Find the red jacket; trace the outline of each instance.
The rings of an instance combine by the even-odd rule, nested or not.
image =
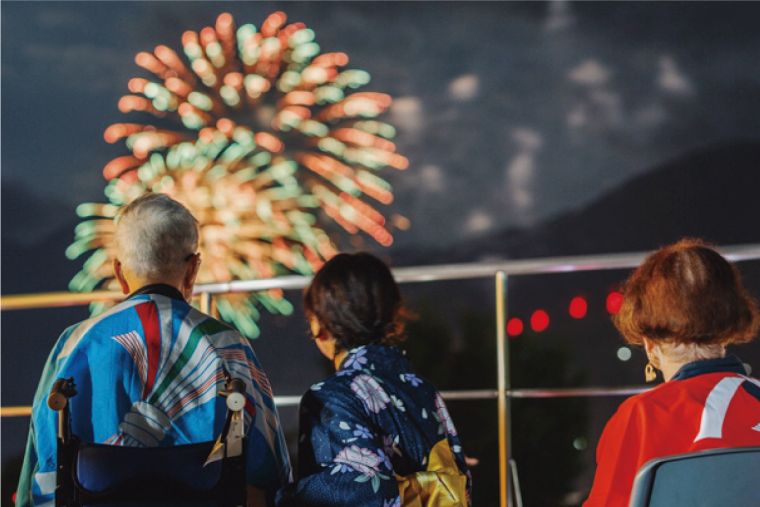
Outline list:
[[[632,397],[624,401],[605,427],[597,448],[597,468],[592,490],[583,507],[627,507],[636,473],[643,464],[655,458],[707,449],[752,446],[760,446],[760,381],[747,376],[741,362],[734,355],[725,358],[699,361],[684,365],[672,379],[647,392]]]

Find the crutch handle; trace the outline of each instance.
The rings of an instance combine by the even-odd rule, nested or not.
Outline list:
[[[77,394],[76,387],[73,377],[67,379],[60,378],[55,381],[48,397],[47,403],[49,408],[55,411],[61,411],[66,407],[69,399]]]
[[[245,396],[246,388],[245,383],[241,380],[236,378],[232,378],[227,381],[225,391],[220,394],[226,397],[226,404],[229,410],[237,412],[243,409],[246,401]]]

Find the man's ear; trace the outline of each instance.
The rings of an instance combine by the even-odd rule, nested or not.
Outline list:
[[[192,290],[201,264],[200,253],[196,253],[189,262],[182,280],[183,284],[184,294],[188,298],[192,296]]]
[[[130,294],[130,289],[122,270],[122,265],[118,259],[113,259],[113,269],[115,277],[121,286],[122,292],[126,295]]]

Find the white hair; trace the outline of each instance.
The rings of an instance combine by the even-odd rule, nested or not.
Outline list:
[[[162,193],[149,193],[138,198],[122,209],[117,216],[114,239],[117,259],[135,275],[147,280],[159,280],[180,273],[189,257],[196,252],[198,245],[198,225],[196,220],[185,206]]]
[[[726,352],[725,345],[720,343],[710,344],[684,343],[657,343],[655,346],[655,353],[659,352],[663,356],[669,360],[674,362],[685,363],[701,360],[725,357]]]

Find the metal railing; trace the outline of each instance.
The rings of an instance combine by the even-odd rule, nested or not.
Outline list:
[[[507,289],[510,276],[626,269],[638,266],[649,252],[566,257],[398,268],[392,270],[398,283],[423,283],[443,281],[493,278],[495,283],[497,370],[497,389],[442,391],[442,396],[449,400],[472,400],[497,399],[500,502],[501,507],[506,507],[509,503],[509,407],[507,402],[509,398],[550,398],[616,396],[628,396],[647,390],[643,386],[531,389],[514,389],[510,388],[509,355],[509,341],[506,336],[507,308]],[[97,291],[90,293],[58,292],[0,296],[0,311],[78,306],[97,301],[115,301],[124,297],[120,292]],[[199,299],[201,309],[208,312],[216,295],[252,292],[271,289],[300,289],[307,286],[312,278],[303,276],[285,276],[271,279],[245,280],[197,285],[194,292]],[[733,262],[760,260],[760,244],[746,244],[719,248],[720,253]],[[0,417],[27,416],[32,412],[29,406],[0,407]],[[293,406],[298,404],[300,396],[275,396],[277,406]]]

